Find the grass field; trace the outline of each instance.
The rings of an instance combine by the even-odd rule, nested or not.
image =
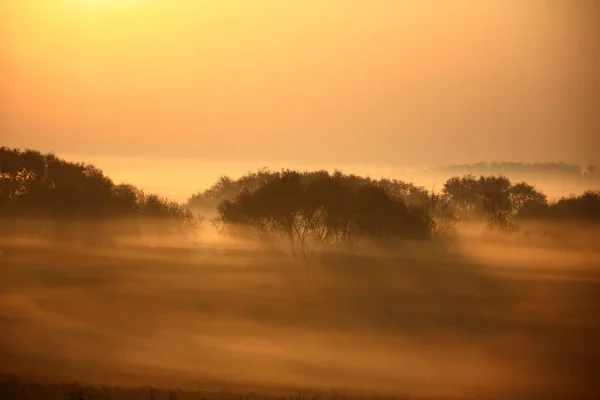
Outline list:
[[[276,251],[238,243],[207,243],[193,247],[121,245],[98,247],[14,238],[4,240],[0,271],[0,371],[3,375],[0,399],[60,399],[65,393],[76,394],[68,382],[79,381],[96,388],[95,399],[106,397],[99,385],[109,384],[111,399],[150,399],[149,387],[179,388],[178,399],[266,398],[270,395],[323,398],[364,393],[422,398],[575,399],[594,398],[600,379],[600,259],[593,246],[583,247],[538,245],[474,236],[450,245],[404,244],[389,252],[365,252],[351,257],[338,254],[323,255],[305,266]],[[156,399],[169,399],[170,391],[154,391]]]

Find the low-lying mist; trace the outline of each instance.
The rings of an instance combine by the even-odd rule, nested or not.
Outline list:
[[[455,241],[400,243],[387,250],[317,253],[308,261],[294,259],[281,249],[203,234],[203,241],[162,241],[157,236],[135,241],[122,237],[110,242],[79,242],[11,236],[2,238],[0,267],[0,372],[47,379],[79,379],[93,383],[146,384],[180,387],[214,384],[258,384],[279,387],[346,389],[428,396],[495,396],[507,398],[569,394],[573,398],[593,394],[599,377],[600,350],[595,344],[600,333],[600,270],[595,245],[572,246],[565,242],[525,237],[482,235],[476,226],[463,228]],[[571,242],[577,242],[576,229],[565,231]],[[589,238],[592,233],[586,230],[580,237]]]

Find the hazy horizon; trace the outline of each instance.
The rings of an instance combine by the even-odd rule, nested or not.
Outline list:
[[[249,172],[265,168],[272,170],[289,169],[302,170],[327,170],[331,172],[335,170],[378,179],[385,178],[403,180],[433,190],[440,191],[448,177],[456,175],[450,172],[427,172],[430,167],[443,166],[434,164],[401,165],[391,166],[372,164],[297,163],[299,162],[261,163],[249,161],[230,162],[226,161],[222,162],[189,158],[168,158],[101,156],[88,156],[56,153],[56,155],[69,161],[92,164],[99,168],[116,183],[125,183],[132,184],[146,191],[156,193],[179,202],[185,202],[194,194],[209,188],[222,176],[226,175],[235,179]],[[600,189],[599,185],[587,181],[582,188],[578,181],[571,184],[557,177],[550,182],[530,181],[552,199],[571,194],[577,194],[589,189]],[[509,174],[509,178],[516,179]],[[522,179],[522,175],[515,178]]]
[[[410,166],[407,165],[389,166],[382,165],[354,164],[337,165],[332,163],[302,163],[294,162],[264,163],[249,161],[240,161],[236,162],[226,161],[221,162],[208,160],[189,158],[146,157],[92,156],[85,157],[77,154],[56,154],[70,161],[90,163],[102,169],[105,174],[118,183],[122,182],[134,184],[142,189],[161,194],[177,201],[185,201],[193,194],[208,188],[222,176],[239,177],[251,171],[255,171],[262,168],[277,170],[284,168],[303,170],[313,170],[324,169],[332,171],[337,169],[345,172],[371,176],[375,178],[388,177],[399,179],[411,177],[406,173],[426,166],[422,165]]]

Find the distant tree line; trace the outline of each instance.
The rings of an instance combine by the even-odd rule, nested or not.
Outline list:
[[[289,243],[294,251],[303,254],[316,246],[350,247],[362,239],[379,242],[396,239],[428,240],[451,235],[458,221],[485,221],[492,229],[517,230],[520,222],[528,220],[600,222],[600,191],[588,191],[579,196],[564,197],[556,201],[549,201],[543,193],[526,182],[513,182],[501,175],[465,175],[452,177],[446,181],[441,191],[437,193],[401,180],[375,179],[334,171],[257,170],[236,179],[224,176],[209,188],[192,196],[184,206],[153,194],[148,194],[131,185],[114,183],[97,168],[88,164],[68,162],[51,154],[1,147],[0,152],[0,216],[3,220],[19,218],[46,219],[71,222],[104,221],[114,219],[137,221],[151,221],[161,233],[196,228],[201,220],[199,213],[211,215],[216,226],[231,234],[241,233],[259,238],[283,239]]]
[[[117,219],[128,220],[132,229],[138,229],[134,222],[140,220],[151,221],[163,232],[182,229],[197,225],[200,221],[189,208],[168,200],[156,194],[149,194],[129,184],[115,184],[94,165],[66,161],[57,157],[53,153],[43,154],[38,151],[0,147],[0,216],[3,220],[21,218],[26,218],[49,221],[92,222]]]
[[[471,164],[462,164],[441,166],[430,169],[439,172],[445,172],[459,175],[472,173],[478,175],[520,175],[558,177],[585,178],[600,180],[600,165],[593,164],[583,167],[578,164],[562,162],[527,163],[515,162],[480,162]]]

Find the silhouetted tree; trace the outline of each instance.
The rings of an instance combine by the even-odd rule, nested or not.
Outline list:
[[[523,182],[513,185],[508,178],[501,176],[482,176],[478,179],[471,175],[450,178],[444,185],[443,193],[456,204],[459,210],[459,216],[464,219],[485,219],[491,227],[506,229],[514,229],[513,218],[526,203],[530,207],[534,204],[546,204],[546,196],[536,190],[533,186]]]
[[[587,191],[579,196],[572,196],[561,198],[555,203],[550,205],[547,211],[547,217],[556,219],[569,220],[576,220],[588,222],[600,222],[600,191]]]
[[[461,219],[471,219],[475,217],[480,217],[482,213],[482,208],[479,185],[477,179],[472,175],[468,175],[461,177],[453,177],[447,180],[444,185],[442,193],[447,196],[452,201],[456,204],[458,216]]]
[[[264,168],[254,172],[250,172],[237,179],[226,176],[221,177],[218,181],[209,188],[190,197],[188,201],[188,205],[191,209],[205,213],[209,213],[216,210],[219,203],[224,200],[229,199],[233,199],[243,191],[254,191],[261,185],[269,181],[280,177],[281,171],[272,171]],[[356,188],[360,186],[374,184],[381,187],[387,191],[392,197],[401,198],[408,204],[418,204],[422,205],[426,204],[428,196],[428,192],[425,188],[416,186],[411,183],[404,182],[399,180],[382,179],[378,181],[352,174],[344,174],[339,171],[334,171],[332,175],[339,175],[344,177],[344,185]],[[310,172],[306,171],[303,173],[304,179],[308,179],[311,174],[316,177],[326,171],[316,171]]]
[[[248,173],[237,179],[226,176],[222,176],[210,188],[192,195],[188,201],[188,207],[193,210],[204,213],[210,213],[216,210],[219,203],[224,200],[229,199],[233,199],[243,191],[252,191],[265,182],[278,176],[278,172],[270,171],[264,168],[257,171]]]
[[[394,198],[401,199],[410,205],[418,205],[422,206],[428,204],[430,193],[423,187],[416,186],[413,184],[398,180],[381,179],[381,180],[375,182],[377,186],[383,188],[388,194]]]
[[[432,192],[429,196],[425,209],[427,212],[432,224],[432,236],[438,238],[448,238],[453,236],[456,225],[459,221],[456,205],[447,194],[441,193],[436,193]]]
[[[306,253],[312,244],[323,246],[349,246],[361,237],[376,240],[395,238],[430,238],[432,222],[424,206],[408,206],[403,198],[398,198],[391,195],[389,189],[385,189],[375,181],[359,179],[352,175],[345,175],[338,171],[331,175],[326,171],[304,172],[285,170],[252,191],[245,190],[233,199],[227,199],[221,202],[218,207],[219,217],[218,222],[226,227],[241,226],[251,227],[261,237],[275,238],[280,237],[285,238],[290,244],[294,252]]]
[[[586,169],[586,175],[591,176],[595,176],[599,174],[599,169],[596,165],[590,164]]]
[[[53,227],[51,232],[54,236],[87,238],[95,240],[107,233],[105,220],[117,218],[135,220],[142,217],[161,221],[162,226],[169,226],[168,231],[181,227],[196,226],[201,220],[192,214],[187,208],[154,195],[147,195],[130,185],[116,185],[96,167],[92,165],[65,161],[51,153],[45,154],[32,150],[22,150],[0,147],[0,217],[21,220],[29,219],[46,220],[44,226]],[[38,228],[30,224],[25,229],[32,233],[39,232]],[[24,227],[25,223],[19,223],[19,227]]]

